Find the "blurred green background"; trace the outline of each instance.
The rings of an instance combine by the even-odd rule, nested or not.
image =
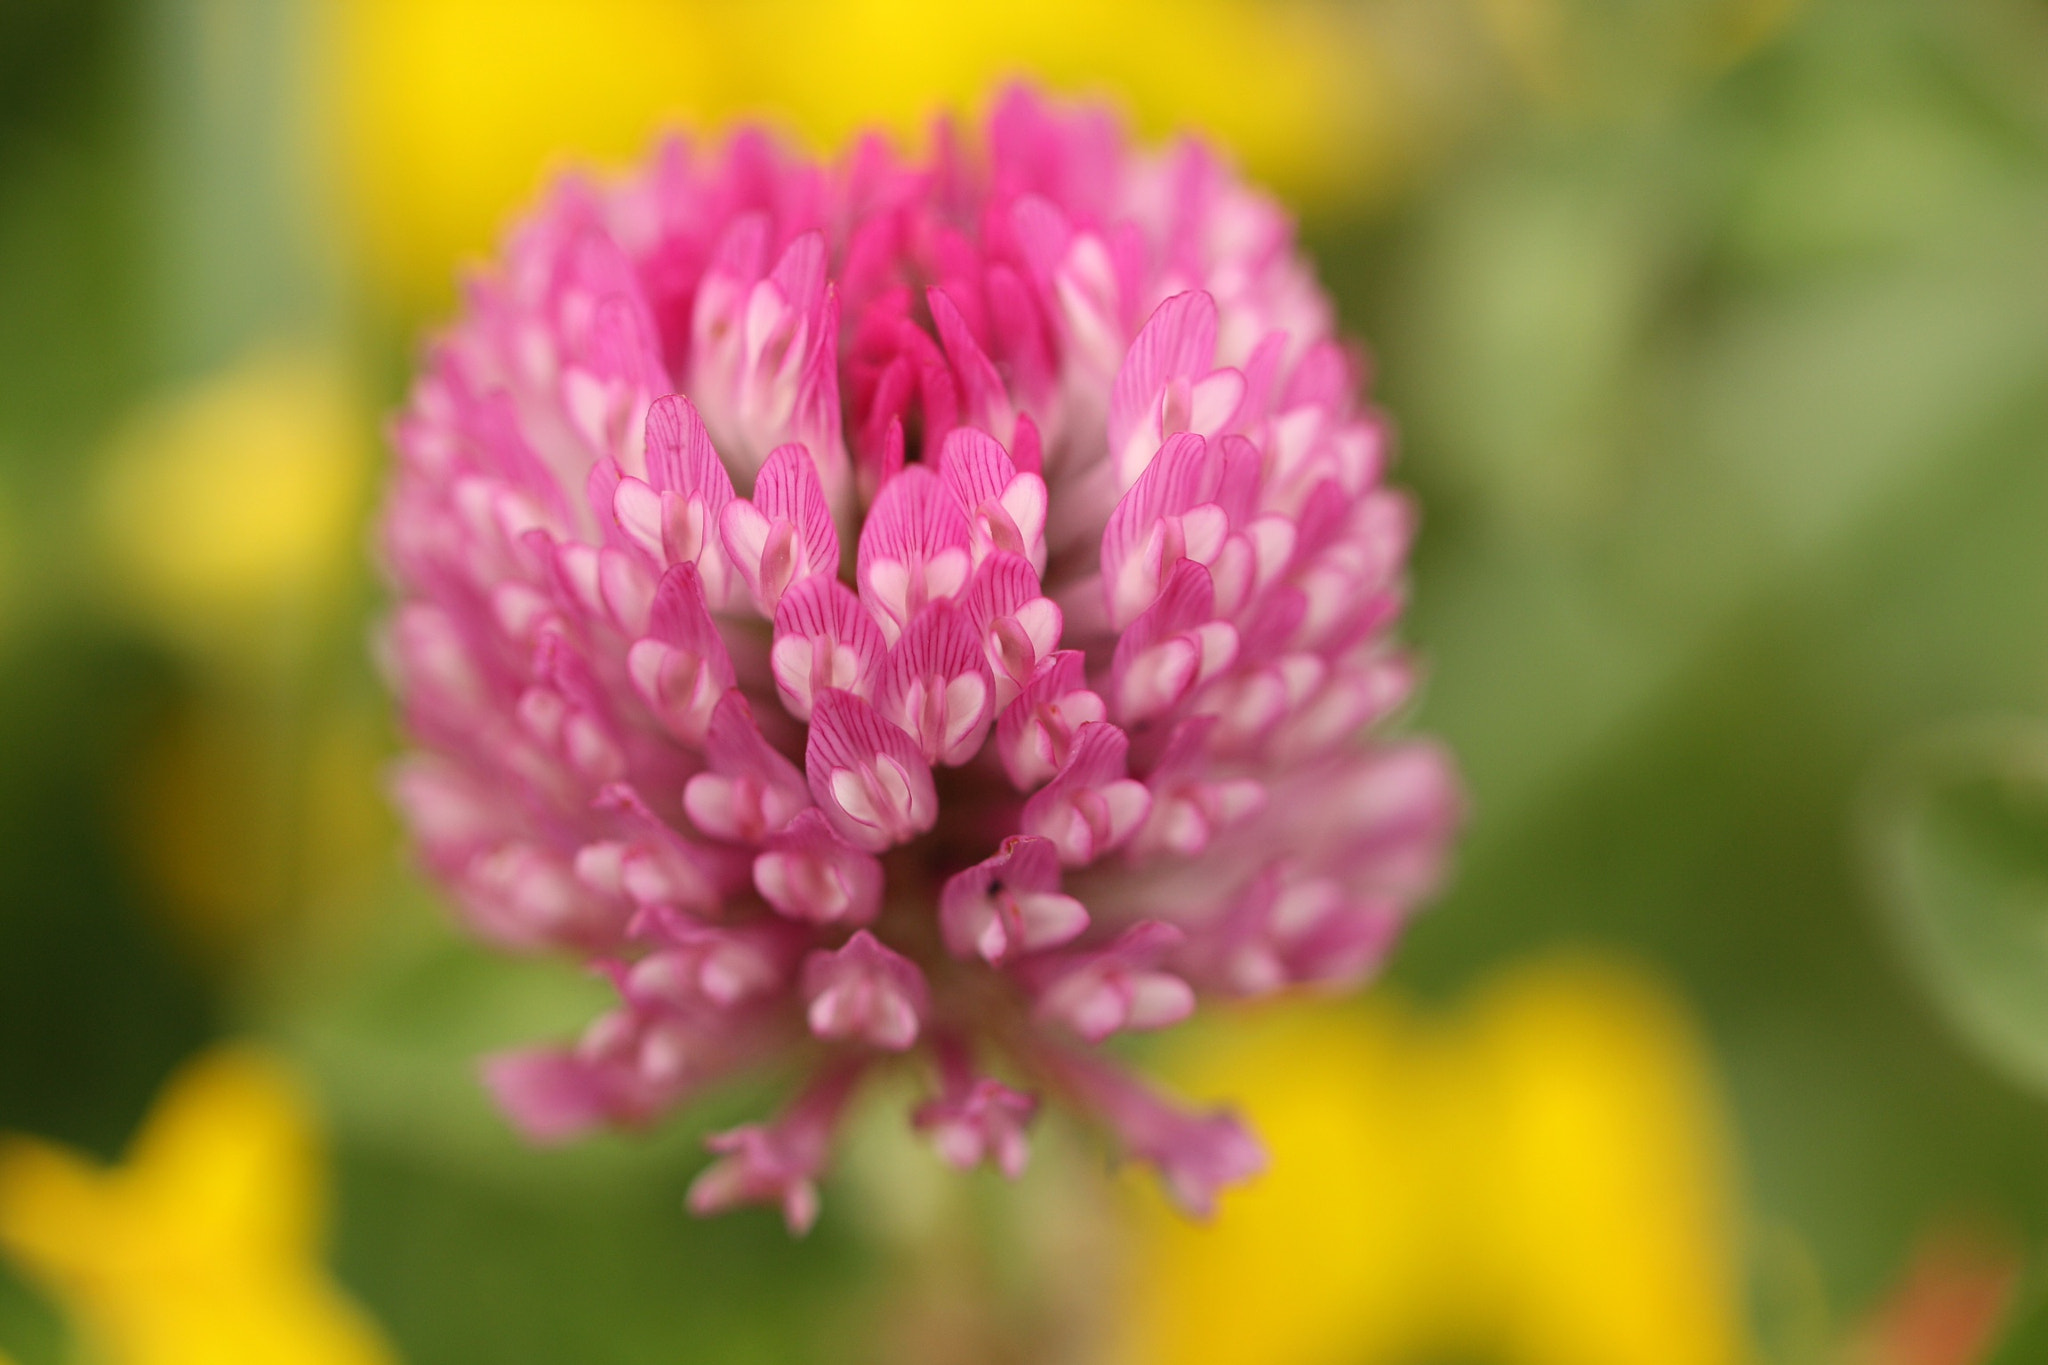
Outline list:
[[[1641,962],[1700,1028],[1731,1133],[1740,1308],[1759,1360],[1835,1360],[1933,1234],[1962,1227],[2015,1268],[2048,1249],[2048,14],[2041,0],[1428,0],[1135,6],[1120,19],[948,20],[865,0],[903,60],[830,83],[847,19],[785,0],[752,20],[685,5],[523,6],[12,0],[0,6],[0,1125],[115,1159],[176,1066],[221,1037],[262,1036],[313,1079],[333,1155],[334,1270],[413,1363],[976,1358],[886,1342],[921,1260],[917,1234],[857,1210],[893,1198],[887,1159],[800,1244],[764,1218],[693,1222],[678,1211],[699,1135],[746,1096],[644,1139],[528,1153],[501,1128],[470,1079],[477,1051],[575,1027],[595,988],[559,968],[499,960],[458,940],[405,860],[377,784],[395,741],[365,640],[380,599],[368,552],[380,416],[398,402],[419,329],[451,304],[453,270],[563,155],[630,156],[664,120],[753,111],[823,140],[873,114],[900,126],[1012,69],[1121,99],[1147,132],[1208,125],[1286,196],[1401,433],[1398,476],[1424,507],[1409,634],[1430,665],[1420,724],[1455,747],[1474,801],[1455,882],[1400,948],[1386,990],[1450,1003],[1499,965],[1570,946]],[[0,1262],[0,1349],[31,1365],[75,1359],[64,1309]],[[979,1219],[1059,1196],[1045,1186],[975,1194]],[[1048,1340],[1014,1359],[1081,1358]],[[2036,1292],[2022,1268],[2010,1321]]]

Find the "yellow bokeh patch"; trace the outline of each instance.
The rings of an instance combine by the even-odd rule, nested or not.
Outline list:
[[[1328,193],[1354,184],[1382,158],[1387,131],[1363,38],[1331,7],[1285,0],[1132,0],[1114,5],[1057,0],[1025,5],[965,5],[933,0],[768,0],[738,5],[696,0],[352,0],[330,2],[316,47],[325,120],[346,173],[346,214],[356,225],[370,272],[400,302],[443,304],[456,262],[488,253],[506,217],[537,193],[546,174],[573,160],[613,166],[641,156],[662,129],[717,126],[739,117],[763,117],[818,152],[871,125],[919,138],[939,111],[978,112],[998,84],[1018,76],[1117,101],[1149,135],[1199,127],[1244,161],[1252,172],[1296,193]]]
[[[260,621],[273,630],[278,612],[303,608],[308,598],[349,575],[363,551],[358,532],[371,448],[370,435],[342,366],[318,354],[280,349],[257,351],[215,375],[141,411],[124,426],[100,471],[93,509],[101,561],[119,605],[179,633],[211,641]]]
[[[290,1074],[263,1053],[229,1048],[203,1057],[172,1079],[122,1165],[108,1169],[57,1145],[20,1136],[0,1141],[0,1251],[56,1300],[73,1326],[109,1365],[386,1365],[394,1358],[373,1325],[328,1277],[317,1254],[325,1203],[325,1164],[307,1101]]]
[[[1449,1019],[1424,1018],[1383,997],[1364,1005],[1293,1006],[1221,1023],[1187,1040],[1178,1075],[1190,1093],[1231,1095],[1268,1144],[1273,1161],[1264,1177],[1228,1197],[1214,1225],[1192,1225],[1156,1207],[1143,1218],[1134,1253],[1134,1298],[1117,1361],[1141,1365],[1375,1365],[1463,1352],[1513,1365],[1730,1365],[1746,1359],[1734,1273],[1733,1199],[1719,1108],[1699,1045],[1671,1000],[1621,966],[1573,960],[1521,968],[1493,982]]]

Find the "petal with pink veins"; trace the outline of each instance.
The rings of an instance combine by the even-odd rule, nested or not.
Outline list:
[[[1215,716],[1198,716],[1177,724],[1164,752],[1146,779],[1154,798],[1148,819],[1129,847],[1132,858],[1142,858],[1161,851],[1192,858],[1203,852],[1217,833],[1256,815],[1267,803],[1267,786],[1256,778],[1218,774],[1207,743],[1219,724]]]
[[[672,736],[686,744],[701,747],[716,703],[734,686],[735,674],[725,644],[710,616],[696,565],[683,561],[665,572],[654,595],[646,637],[635,642],[627,654],[627,671],[639,695]]]
[[[981,561],[965,598],[966,612],[981,638],[995,685],[996,709],[1007,707],[1032,679],[1040,662],[1055,651],[1065,625],[1060,607],[1041,593],[1039,576],[1023,557],[999,551]]]
[[[1159,598],[1121,635],[1112,661],[1111,688],[1120,721],[1129,725],[1164,715],[1235,662],[1239,651],[1239,633],[1230,623],[1213,619],[1213,592],[1206,569],[1185,559],[1176,566]]]
[[[1120,728],[1102,721],[1082,725],[1076,734],[1067,763],[1053,780],[1027,802],[1021,818],[1022,832],[1048,838],[1066,866],[1084,866],[1131,839],[1150,811],[1151,795],[1144,785],[1125,777],[1128,739]]]
[[[810,790],[832,827],[853,846],[877,854],[929,830],[937,820],[937,798],[929,769],[914,739],[852,693],[829,689],[816,695],[805,762]]]
[[[816,694],[831,687],[868,698],[888,649],[881,632],[853,592],[833,577],[821,574],[801,581],[782,597],[776,608],[770,666],[778,694],[791,714],[802,720],[809,719]]]
[[[879,712],[915,739],[927,763],[957,766],[970,760],[980,749],[994,715],[994,687],[980,642],[965,614],[943,600],[926,607],[906,628],[881,668],[874,700]]]
[[[1166,440],[1180,431],[1209,436],[1220,434],[1236,415],[1246,393],[1245,375],[1233,368],[1211,369],[1216,347],[1218,312],[1214,298],[1200,290],[1176,295],[1162,302],[1133,341],[1117,373],[1110,400],[1110,448],[1117,488],[1130,489]]]
[[[776,449],[760,470],[753,500],[735,499],[721,515],[721,535],[725,550],[763,612],[772,617],[784,593],[794,584],[813,576],[837,574],[839,559],[837,535],[815,466],[805,446],[790,443]]]
[[[646,420],[647,486],[655,493],[656,505],[650,506],[640,493],[625,493],[624,506],[615,493],[614,514],[630,537],[652,551],[651,541],[659,544],[658,562],[697,564],[709,606],[718,610],[725,605],[731,573],[721,540],[721,518],[734,493],[730,477],[714,450],[698,411],[683,395],[667,395],[653,403]]]
[[[739,489],[750,490],[771,449],[795,440],[810,446],[827,499],[836,503],[846,488],[846,464],[840,421],[836,363],[838,308],[836,294],[826,281],[827,251],[820,233],[797,236],[764,276],[769,227],[765,214],[747,214],[733,221],[697,291],[687,389],[703,406],[703,416]]]
[[[1268,1157],[1257,1140],[1228,1110],[1193,1115],[1165,1101],[1107,1059],[1073,1053],[1043,1055],[1041,1063],[1073,1098],[1090,1109],[1113,1131],[1131,1155],[1153,1166],[1177,1204],[1193,1217],[1210,1217],[1221,1190],[1248,1180],[1264,1171]]]
[[[1218,498],[1218,484],[1228,464],[1222,445],[1185,432],[1171,437],[1112,511],[1102,538],[1101,573],[1112,625],[1126,626],[1159,598],[1181,561],[1208,566],[1227,561],[1250,584],[1257,565],[1249,542],[1227,557],[1232,545],[1230,513]]]
[[[1102,698],[1087,688],[1082,654],[1066,649],[1041,660],[1032,678],[999,717],[997,727],[997,753],[1016,788],[1029,791],[1049,780],[1065,766],[1082,727],[1106,719],[1107,710]]]
[[[1011,431],[1016,421],[1016,412],[1008,387],[973,335],[954,300],[942,289],[934,286],[926,291],[927,307],[959,389],[962,421],[985,430]]]
[[[1158,967],[1165,955],[1182,944],[1186,936],[1178,928],[1156,921],[1141,921],[1102,948],[1039,964],[1029,974],[1036,992],[1035,1014],[1042,1019],[1058,1022],[1092,1044],[1118,1032],[1155,1030],[1181,1022],[1193,1012],[1196,998],[1184,979]]]
[[[820,1203],[816,1183],[828,1157],[830,1143],[859,1075],[857,1068],[841,1068],[821,1075],[774,1123],[744,1126],[708,1137],[705,1145],[720,1158],[695,1178],[687,1195],[690,1210],[701,1215],[751,1203],[778,1205],[791,1232],[802,1235],[816,1220]]]
[[[640,924],[642,937],[650,941],[651,951],[628,964],[617,964],[612,970],[622,996],[635,1006],[647,1008],[728,1010],[779,991],[789,982],[794,966],[793,941],[787,927],[774,922],[734,927],[705,925],[686,915],[656,910]]]
[[[1003,447],[992,437],[972,427],[960,427],[948,435],[940,451],[939,474],[967,514],[971,538],[971,558],[977,566],[992,552],[1005,552],[1023,557],[1037,573],[1043,573],[1046,557],[1045,530],[1048,503],[1045,482],[1036,474],[1020,473]]]
[[[1029,1159],[1029,1144],[1026,1131],[1038,1108],[1037,1098],[986,1076],[974,1075],[964,1048],[942,1042],[938,1049],[941,1078],[940,1092],[914,1111],[913,1126],[930,1137],[940,1157],[959,1170],[971,1170],[988,1160],[1008,1178],[1019,1178]]]
[[[860,595],[891,644],[927,603],[958,596],[967,587],[972,566],[970,528],[959,502],[936,475],[922,465],[910,465],[883,487],[870,511],[860,536],[857,558],[857,577]]]
[[[1080,901],[1060,893],[1059,854],[1044,837],[1010,836],[995,855],[949,878],[940,894],[940,926],[949,950],[959,958],[980,957],[995,965],[1021,954],[1064,946],[1087,929],[1090,917]]]

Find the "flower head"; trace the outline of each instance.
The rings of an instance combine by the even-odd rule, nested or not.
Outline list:
[[[770,1201],[807,1226],[836,1120],[870,1068],[909,1061],[933,1076],[915,1121],[949,1161],[1021,1171],[1041,1093],[1091,1114],[1195,1211],[1261,1164],[1257,1143],[1228,1115],[1182,1113],[1094,1049],[1115,1034],[1176,1024],[1205,998],[1354,983],[1372,970],[1434,875],[1458,808],[1450,766],[1434,746],[1374,736],[1413,676],[1387,635],[1399,613],[1411,511],[1381,483],[1386,440],[1281,213],[1194,143],[1145,153],[1101,113],[1056,111],[1017,91],[974,139],[945,130],[919,163],[865,141],[830,167],[803,163],[751,132],[706,155],[674,143],[636,178],[608,189],[568,181],[519,230],[431,355],[402,420],[384,541],[400,594],[386,651],[418,749],[396,780],[420,850],[478,933],[508,947],[582,956],[610,974],[620,1001],[573,1045],[497,1057],[486,1073],[512,1116],[541,1138],[652,1119],[738,1068],[777,1061],[813,1075],[783,1118],[720,1137],[694,1206]]]

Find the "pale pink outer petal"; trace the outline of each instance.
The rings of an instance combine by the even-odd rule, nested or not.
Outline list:
[[[1029,1144],[1025,1131],[1037,1111],[1037,1099],[991,1078],[963,1075],[948,1078],[944,1092],[915,1110],[912,1124],[930,1137],[941,1158],[958,1169],[971,1170],[986,1161],[993,1162],[1005,1177],[1015,1181],[1023,1172],[1029,1158]]]
[[[836,574],[839,561],[837,535],[814,464],[802,444],[778,446],[761,468],[753,499],[735,499],[725,508],[720,521],[721,540],[729,560],[747,585],[761,611],[772,618],[783,595],[796,584],[814,576]]]
[[[980,562],[965,598],[965,609],[981,638],[996,689],[995,702],[998,712],[1009,705],[1032,679],[1040,662],[1055,652],[1064,629],[1064,615],[1058,605],[1042,594],[1039,576],[1023,557],[995,550]]]
[[[922,971],[906,957],[882,945],[869,930],[860,929],[838,950],[818,950],[805,959],[802,984],[810,1030],[823,1040],[858,1041],[886,1051],[903,1052],[915,1043],[931,1003]]]
[[[1214,596],[1208,572],[1197,563],[1183,559],[1175,565],[1161,594],[1120,637],[1112,660],[1110,694],[1119,722],[1133,724],[1171,713],[1204,684],[1219,676],[1236,661],[1240,636],[1232,623],[1214,619]]]
[[[993,552],[1004,552],[1024,558],[1036,572],[1043,572],[1046,559],[1045,527],[1048,495],[1044,481],[1035,473],[1020,473],[1003,447],[984,431],[963,426],[950,433],[940,449],[939,475],[965,511],[970,529],[971,558],[976,565]]]
[[[733,691],[718,703],[707,731],[706,757],[709,771],[692,776],[684,790],[684,806],[695,826],[711,837],[738,843],[757,843],[786,826],[810,802],[802,773],[763,740],[742,694]]]
[[[1021,790],[1032,790],[1053,777],[1069,760],[1076,738],[1086,725],[1106,719],[1107,707],[1086,685],[1082,654],[1066,649],[1041,660],[1032,678],[997,720],[997,753],[1013,783]]]
[[[748,1125],[709,1137],[705,1145],[720,1158],[698,1176],[689,1189],[688,1206],[700,1215],[754,1202],[778,1205],[791,1232],[802,1235],[814,1224],[820,1206],[816,1182],[828,1158],[831,1139],[860,1074],[858,1068],[844,1066],[825,1070],[789,1108],[770,1125]]]
[[[824,814],[814,807],[801,811],[787,828],[767,839],[751,870],[754,886],[771,906],[790,918],[817,924],[863,925],[871,922],[880,909],[884,884],[883,869],[877,859],[847,843],[834,832]]]
[[[1119,1138],[1129,1153],[1155,1167],[1175,1202],[1193,1218],[1212,1217],[1218,1195],[1229,1186],[1244,1183],[1261,1173],[1267,1165],[1266,1152],[1244,1124],[1228,1111],[1191,1115],[1162,1099],[1113,1064],[1098,1057],[1063,1053],[1043,1055],[1041,1063],[1076,1101],[1093,1111]]]

